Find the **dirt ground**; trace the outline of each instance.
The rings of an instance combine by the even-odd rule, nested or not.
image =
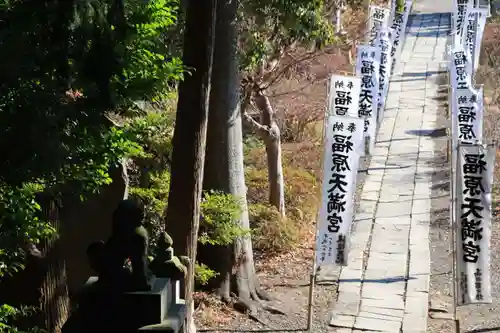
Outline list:
[[[449,235],[450,231],[450,219],[449,215],[450,195],[450,174],[449,170],[450,166],[447,139],[441,138],[434,141],[435,149],[435,157],[432,163],[437,170],[433,176],[431,215],[430,247],[431,251],[431,277],[429,294],[430,306],[430,310],[428,324],[428,331],[434,333],[439,333],[452,332],[453,322],[447,319],[433,319],[433,317],[442,316],[447,316],[452,313],[451,307],[452,301],[452,262],[451,247]],[[443,103],[437,122],[437,127],[448,127],[448,123],[446,115],[447,103]],[[447,89],[443,87],[438,98],[447,99]],[[444,82],[447,78],[442,78]]]

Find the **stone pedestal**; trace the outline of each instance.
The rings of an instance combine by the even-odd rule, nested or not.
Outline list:
[[[173,281],[167,278],[154,278],[150,280],[151,291],[128,292],[119,294],[100,292],[91,289],[98,278],[92,276],[86,284],[86,288],[77,310],[72,316],[71,320],[77,324],[63,331],[68,333],[115,332],[126,333],[147,332],[151,331],[160,332],[181,332],[186,315],[186,308],[183,300],[179,298],[179,281]]]
[[[164,278],[156,278],[149,283],[152,287],[151,291],[128,292],[123,294],[121,297],[120,307],[123,312],[125,321],[131,321],[130,324],[138,328],[147,325],[159,323],[165,319],[169,308],[172,302],[172,291],[170,279]]]
[[[168,286],[168,301],[167,312],[164,318],[159,322],[145,325],[139,328],[138,332],[143,333],[150,332],[173,333],[183,333],[183,328],[187,313],[187,309],[184,300],[180,298],[180,281],[173,281],[166,279],[169,281]]]

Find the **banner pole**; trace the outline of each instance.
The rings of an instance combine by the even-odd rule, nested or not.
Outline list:
[[[318,270],[316,258],[317,252],[320,213],[321,205],[320,206],[317,215],[315,230],[315,241],[313,255],[313,261],[312,270],[310,274],[310,280],[308,298],[308,305],[307,326],[306,330],[310,333],[312,329],[313,317],[314,296],[315,284]],[[332,76],[330,75],[327,86],[327,106],[324,115],[321,137],[321,146],[324,147],[325,143],[325,138],[326,128],[328,121],[328,117],[331,106],[331,93],[330,89],[332,84]],[[324,161],[325,155],[323,150],[321,161],[321,168],[323,168]]]
[[[452,286],[453,290],[452,299],[453,297],[453,303],[452,307],[454,324],[454,333],[460,333],[460,324],[459,319],[457,313],[457,303],[458,293],[457,272],[456,268],[457,264],[456,251],[456,213],[455,213],[457,202],[456,204],[455,185],[459,182],[454,180],[457,174],[454,170],[453,165],[453,158],[451,158],[450,165],[450,180],[451,208],[450,216],[451,218],[451,226],[450,224],[451,232],[450,243],[452,255],[452,276],[453,282]],[[458,156],[460,144],[458,144],[456,148],[452,147],[452,156],[454,152],[457,158],[456,159],[458,165],[459,156]]]
[[[307,327],[307,331],[310,332],[312,331],[313,317],[314,294],[316,278],[316,259],[314,258],[313,270],[310,275],[310,285],[308,299],[308,310]],[[316,257],[316,253],[315,256],[313,257]]]
[[[309,288],[308,297],[307,320],[307,326],[306,331],[311,333],[312,329],[313,319],[313,313],[315,284],[318,270],[316,257],[317,255],[318,238],[319,228],[319,220],[320,214],[318,209],[318,212],[316,221],[315,236],[316,234],[315,241],[315,248],[313,252],[313,261],[312,270],[309,277]],[[325,132],[324,129],[326,125],[326,119],[323,128],[323,137]],[[327,116],[325,112],[325,120]],[[324,143],[324,137],[322,141]],[[325,158],[323,156],[322,160]]]
[[[447,65],[446,76],[447,81],[448,99],[448,106],[446,109],[446,116],[448,121],[449,127],[449,135],[452,139],[452,132],[453,134],[452,128],[453,124],[452,119],[452,109],[451,111],[452,105],[452,95],[451,76]],[[453,141],[447,140],[446,158],[446,162],[450,162],[450,154],[452,153],[452,149],[450,143]]]

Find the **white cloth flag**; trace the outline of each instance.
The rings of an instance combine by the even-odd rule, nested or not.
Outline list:
[[[377,47],[366,45],[360,45],[357,47],[356,70],[356,75],[361,78],[361,87],[360,92],[358,116],[364,120],[364,136],[365,140],[368,140],[368,144],[366,153],[370,155],[373,149],[376,137],[377,113],[379,94],[379,83],[380,51]],[[360,152],[363,157],[365,153],[365,146],[363,141],[363,146]]]
[[[456,45],[451,49],[450,60],[450,83],[452,90],[457,89],[464,89],[472,84],[472,65],[470,57],[466,54],[464,49],[462,45]]]
[[[482,101],[484,97],[483,91],[483,87],[479,87],[479,89],[475,89],[470,86],[466,89],[455,90],[456,99],[452,105],[452,116],[453,130],[456,139],[455,142],[469,144],[482,143],[483,137],[483,105]]]
[[[456,148],[459,142],[465,139],[465,143],[476,143],[477,139],[473,138],[467,139],[468,136],[463,136],[460,139],[460,130],[458,118],[459,114],[459,105],[458,96],[462,97],[460,103],[464,103],[465,99],[463,96],[470,98],[465,107],[473,103],[474,109],[472,112],[476,112],[480,105],[476,103],[471,102],[471,99],[479,100],[483,97],[477,95],[483,92],[477,91],[472,86],[472,65],[462,46],[457,44],[452,50],[451,57],[450,73],[451,81],[450,79],[451,92],[449,101],[450,103],[452,124],[451,129],[452,153],[452,166],[456,167]],[[481,132],[476,133],[479,128],[476,121],[479,117],[475,117],[473,125],[475,124],[475,135],[482,135],[482,118],[480,127]],[[476,97],[471,96],[476,95]]]
[[[452,172],[456,174],[457,158],[457,148],[459,141],[458,101],[457,96],[463,93],[466,95],[476,91],[472,88],[472,65],[470,61],[470,57],[467,57],[463,47],[464,46],[459,43],[451,47],[449,51],[450,89],[449,100],[449,104],[452,123],[451,126],[451,143],[452,148],[451,153],[452,164],[451,162]],[[455,219],[455,210],[450,208],[451,216],[450,223],[452,224]],[[456,177],[451,178],[452,189],[456,189]],[[455,200],[455,191],[453,190],[452,193],[452,200],[450,203],[451,206]]]
[[[391,27],[393,31],[393,42],[391,50],[392,65],[391,66],[391,73],[393,72],[395,67],[396,63],[399,59],[404,41],[404,36],[409,16],[413,2],[413,0],[405,0],[403,11],[395,11]]]
[[[330,78],[328,114],[331,114],[341,116],[345,116],[358,117],[358,110],[360,91],[361,81],[360,77],[350,76],[332,75]]]
[[[485,147],[481,145],[460,145],[458,149],[458,162],[456,175],[457,179],[457,185],[455,193],[456,203],[455,224],[454,222],[456,253],[456,267],[458,290],[457,305],[463,305],[477,303],[492,303],[490,261],[491,217],[492,202],[491,195],[496,151],[496,147]]]
[[[471,97],[475,94],[483,93],[476,90],[472,85],[472,65],[464,50],[462,45],[458,44],[452,48],[451,57],[450,89],[451,93],[449,98],[449,102],[451,111],[451,133],[452,151],[451,155],[452,161],[452,169],[455,170],[457,163],[457,147],[460,142],[471,143],[479,143],[474,139],[466,139],[469,135],[463,135],[460,139],[459,114],[459,104],[458,97],[461,96],[461,104],[466,100],[462,96],[468,96],[472,99],[481,101],[481,104],[474,103],[469,101],[465,106],[466,107],[471,104],[474,106],[473,113],[477,111],[476,109],[482,106],[482,96]],[[475,135],[478,133],[477,118],[476,116],[472,124],[477,126],[471,128]],[[456,188],[455,180],[457,179],[452,179],[453,188]],[[462,125],[464,132],[468,127],[464,124]],[[482,118],[481,121],[481,131],[479,135],[482,135]],[[481,109],[481,117],[482,115],[482,108]]]
[[[379,33],[381,29],[388,26],[391,13],[390,10],[382,7],[374,6],[370,6],[369,9],[368,31],[366,43],[371,46],[376,46]]]
[[[479,65],[479,59],[481,47],[482,40],[484,32],[488,10],[484,8],[469,8],[464,21],[464,30],[461,41],[465,51],[471,61],[474,74],[477,70]]]
[[[353,217],[354,199],[359,161],[359,155],[356,149],[362,142],[363,134],[363,120],[359,118],[329,115],[326,122],[322,193],[318,225],[318,232],[316,242],[316,262],[318,266],[335,264],[343,266],[347,265],[348,253],[348,241]]]
[[[392,59],[390,55],[392,47],[392,29],[388,28],[382,28],[379,33],[378,43],[378,47],[380,51],[379,83],[379,95],[377,116],[377,120],[379,125],[383,119],[383,115],[384,111],[386,98],[389,86],[390,75],[390,71],[392,66]]]
[[[453,36],[452,41],[454,46],[461,42],[461,38],[463,33],[466,14],[469,9],[473,7],[473,0],[453,0],[453,9],[452,30]]]

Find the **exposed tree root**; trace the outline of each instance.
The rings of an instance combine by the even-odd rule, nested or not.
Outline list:
[[[256,288],[255,292],[253,294],[252,292],[252,297],[255,301],[259,301],[259,302],[263,300],[266,301],[271,301],[273,300],[269,293],[260,288]]]
[[[259,303],[249,299],[242,297],[238,297],[237,301],[233,305],[235,309],[243,313],[247,314],[249,318],[260,323],[261,324],[267,326],[267,325],[268,324],[258,317],[258,307]]]
[[[267,327],[268,323],[258,317],[258,310],[261,309],[265,310],[273,314],[285,315],[287,314],[283,311],[266,303],[266,301],[271,301],[272,299],[269,294],[262,290],[254,290],[256,291],[251,293],[251,298],[244,297],[233,295],[236,300],[233,304],[233,306],[236,310],[241,312],[247,314],[249,318]]]
[[[262,304],[262,308],[267,311],[271,313],[272,314],[286,315],[286,313],[282,310],[278,308],[265,304]]]

